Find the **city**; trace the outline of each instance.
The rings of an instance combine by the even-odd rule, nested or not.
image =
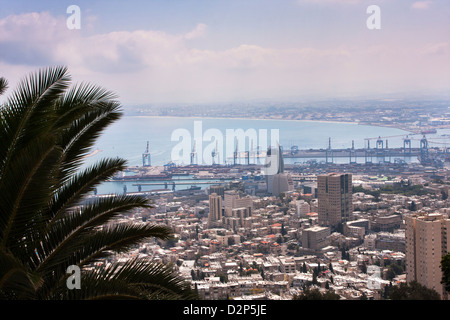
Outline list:
[[[395,317],[393,310],[403,319],[420,308],[416,301],[435,300],[446,309],[450,290],[450,2],[437,0],[391,1],[354,0],[98,1],[78,0],[70,4],[59,1],[5,0],[0,12],[0,302],[19,313],[47,310],[64,317],[67,312],[93,311],[103,318],[118,317],[117,309],[133,315],[140,306],[145,316],[184,317],[294,318],[315,314],[372,316],[376,311]],[[73,301],[108,300],[113,304],[74,308]],[[50,301],[70,302],[59,314],[44,305]],[[142,303],[126,305],[117,302],[131,300]],[[412,306],[403,305],[400,300],[414,300]]]
[[[308,161],[302,164],[285,164],[281,147],[267,150],[266,157],[277,155],[276,170],[271,175],[264,175],[264,166],[249,163],[226,165],[182,165],[169,164],[163,167],[151,166],[149,162],[150,150],[143,153],[143,166],[128,168],[136,174],[128,177],[140,189],[147,184],[138,180],[157,179],[152,182],[165,188],[127,193],[148,196],[153,202],[153,209],[138,210],[123,217],[123,221],[143,221],[167,225],[175,231],[176,238],[169,241],[156,241],[144,243],[130,252],[105,263],[125,261],[134,256],[145,256],[169,264],[187,280],[202,300],[290,300],[299,298],[303,293],[316,289],[324,295],[331,291],[338,300],[376,300],[393,299],[389,291],[413,280],[435,291],[439,299],[448,299],[447,292],[443,289],[440,262],[448,247],[447,231],[450,227],[448,194],[450,173],[446,166],[430,167],[428,163],[385,162],[345,163],[341,164],[322,161]],[[419,239],[428,238],[434,245],[420,244]],[[196,187],[197,182],[203,185],[208,184],[207,188]],[[421,228],[430,225],[433,231]]]

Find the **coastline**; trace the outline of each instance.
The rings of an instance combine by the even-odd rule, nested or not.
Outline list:
[[[235,117],[220,117],[208,116],[204,117],[196,116],[170,116],[148,115],[124,115],[127,117],[146,118],[165,119],[195,119],[230,120],[247,120],[270,121],[285,121],[298,122],[321,123],[348,124],[376,127],[385,128],[389,128],[401,130],[407,132],[404,134],[420,134],[409,129],[393,126],[383,125],[370,123],[346,121],[332,120],[317,120],[295,119],[269,118],[247,117],[249,118]]]

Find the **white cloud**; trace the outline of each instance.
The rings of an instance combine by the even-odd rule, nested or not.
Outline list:
[[[206,25],[200,24],[185,33],[177,34],[151,30],[119,31],[85,36],[78,30],[67,30],[64,18],[55,18],[45,12],[6,17],[0,21],[0,69],[5,77],[14,81],[17,74],[23,75],[24,70],[56,64],[66,64],[75,80],[97,83],[115,92],[120,96],[123,103],[137,103],[175,101],[208,101],[247,98],[278,97],[307,94],[314,95],[330,95],[348,93],[381,92],[385,90],[401,90],[419,86],[432,87],[436,82],[443,86],[450,85],[449,75],[450,57],[448,43],[429,44],[426,50],[415,50],[416,48],[385,44],[367,47],[361,44],[319,48],[309,47],[287,48],[273,48],[244,43],[224,50],[212,50],[192,48],[191,40],[209,36]]]
[[[433,2],[434,1],[428,0],[430,1],[417,1],[415,2],[410,6],[414,9],[428,9]]]
[[[341,4],[345,5],[352,4],[357,4],[361,2],[361,0],[297,0],[298,3],[302,4],[302,3],[321,4]]]
[[[189,40],[205,36],[207,31],[207,26],[204,24],[201,23],[197,25],[195,29],[187,33],[186,33],[184,37]]]

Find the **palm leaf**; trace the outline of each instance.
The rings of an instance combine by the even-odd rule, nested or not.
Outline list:
[[[109,298],[165,299],[193,297],[188,284],[174,273],[171,267],[135,260],[119,265],[90,269],[93,263],[127,251],[148,238],[170,239],[173,230],[165,226],[127,223],[117,224],[116,220],[121,213],[138,208],[150,208],[148,201],[141,197],[124,195],[90,199],[89,195],[95,187],[126,167],[123,159],[105,159],[80,171],[84,158],[106,127],[121,117],[120,105],[113,93],[96,86],[82,84],[69,88],[70,80],[65,67],[55,67],[40,70],[21,81],[4,105],[0,106],[0,298],[11,299],[51,299],[84,298],[94,299]],[[83,268],[83,290],[69,291],[64,283],[68,276],[66,270],[69,265],[77,265]],[[7,87],[7,81],[0,77],[0,95]]]
[[[123,264],[114,263],[103,268],[85,271],[81,279],[81,290],[68,290],[61,285],[55,292],[56,295],[64,299],[83,299],[98,300],[105,299],[109,300],[117,298],[124,299],[138,299],[179,300],[196,299],[197,295],[192,291],[189,284],[186,280],[175,274],[171,266],[153,262],[148,259],[137,258],[129,260]]]
[[[48,134],[54,117],[54,103],[63,93],[68,86],[69,79],[66,68],[62,67],[56,67],[42,70],[21,81],[16,89],[8,100],[5,107],[1,109],[1,116],[4,125],[0,131],[0,162],[2,165],[0,168],[0,184],[4,181],[3,176],[10,163],[15,160],[15,154],[24,147],[30,144],[37,138]]]
[[[75,250],[86,245],[84,241],[86,235],[94,231],[94,229],[112,220],[119,214],[125,211],[139,207],[149,207],[148,200],[135,196],[120,195],[116,196],[98,199],[91,203],[71,213],[64,216],[55,223],[50,231],[46,233],[47,239],[36,250],[36,255],[40,258],[36,268],[40,270],[45,270],[45,268],[53,269],[56,265],[67,262],[67,256],[72,254]],[[160,230],[154,228],[151,236],[160,236],[160,234],[155,232]],[[80,261],[75,261],[70,264],[76,264]],[[161,236],[167,237],[165,233]]]
[[[0,95],[4,93],[8,87],[8,82],[5,78],[1,77],[0,78]]]

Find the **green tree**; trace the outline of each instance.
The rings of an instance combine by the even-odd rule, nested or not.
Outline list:
[[[439,293],[432,289],[426,287],[422,285],[415,281],[412,281],[408,283],[402,283],[398,286],[393,286],[389,288],[388,295],[389,299],[394,300],[440,300],[440,296]]]
[[[228,277],[224,272],[220,271],[218,271],[215,276],[219,278],[222,283],[227,283],[228,281]]]
[[[362,273],[366,274],[367,272],[367,264],[364,260],[363,262],[360,266],[361,270]]]
[[[285,229],[284,223],[282,223],[281,230],[281,235],[283,236],[287,234],[287,231]]]
[[[309,288],[305,288],[302,293],[298,295],[294,295],[293,300],[339,300],[340,296],[333,291],[332,289],[328,290],[322,294],[319,289],[315,288],[311,289]]]
[[[302,271],[301,269],[302,273],[307,273],[307,267],[305,262],[303,262],[302,267]]]
[[[414,200],[413,200],[410,205],[409,208],[410,211],[415,211],[417,210],[417,206]]]
[[[313,273],[312,283],[313,285],[317,285],[318,281],[317,280],[317,273],[315,270]]]
[[[172,230],[167,227],[145,223],[117,223],[118,215],[137,208],[150,208],[148,199],[131,195],[115,195],[99,198],[88,198],[98,185],[125,169],[127,161],[117,158],[106,158],[88,167],[84,162],[85,156],[89,154],[96,140],[107,127],[122,116],[121,107],[114,94],[97,86],[86,84],[71,85],[71,80],[65,67],[54,67],[40,70],[21,81],[9,98],[0,105],[0,299],[100,299],[105,298],[168,299],[191,298],[195,296],[188,283],[173,271],[173,266],[156,263],[148,259],[131,259],[124,264],[112,263],[100,268],[92,268],[95,263],[135,247],[141,242],[155,237],[164,241],[173,237]],[[81,289],[69,290],[66,284],[69,275],[66,271],[70,265],[80,267]],[[0,94],[7,89],[7,81],[2,78],[0,82]]]
[[[443,274],[441,283],[445,286],[445,290],[449,292],[450,292],[450,253],[448,253],[442,257],[441,262],[441,267]]]

